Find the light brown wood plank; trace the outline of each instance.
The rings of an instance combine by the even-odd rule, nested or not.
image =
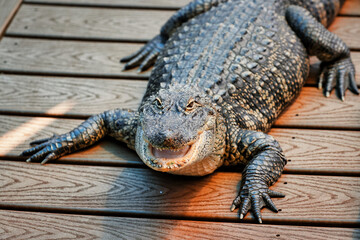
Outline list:
[[[178,0],[174,1],[168,0],[134,0],[130,1],[124,0],[104,0],[100,2],[97,0],[24,0],[24,2],[29,3],[39,3],[62,4],[73,5],[96,6],[131,7],[141,7],[145,8],[149,7],[164,8],[169,9],[167,8],[172,8],[176,9],[186,5],[191,0]],[[340,14],[347,15],[359,15],[360,9],[360,2],[357,0],[346,0],[345,3],[340,12]]]
[[[340,12],[340,14],[347,15],[352,15],[359,16],[360,14],[360,1],[358,0],[346,0]]]
[[[291,172],[353,174],[360,174],[360,148],[358,143],[360,138],[360,131],[339,131],[317,130],[293,129],[284,129],[274,128],[270,132],[280,143],[289,161],[285,168],[286,172]],[[0,130],[0,157],[4,158],[9,157],[18,157],[21,152],[29,147],[29,143],[34,140],[49,137],[54,133],[61,134],[69,131],[81,123],[82,120],[59,119],[5,116],[0,116],[0,125],[3,126]],[[134,165],[145,167],[134,151],[129,150],[126,146],[112,139],[108,139],[90,148],[64,157],[57,161],[63,163],[81,163],[100,164],[123,165],[127,166]]]
[[[84,211],[109,212],[121,214],[132,213],[191,218],[238,220],[238,212],[230,212],[229,208],[238,188],[241,177],[240,173],[218,172],[206,177],[198,178],[189,178],[182,176],[175,176],[154,171],[149,169],[83,166],[52,164],[44,166],[20,162],[0,161],[0,175],[2,182],[0,200],[0,207],[29,207],[37,210],[41,208],[71,211]],[[274,199],[274,203],[283,210],[276,214],[267,209],[262,211],[264,222],[293,223],[344,224],[348,226],[358,224],[358,218],[360,207],[359,195],[360,187],[359,178],[354,177],[297,175],[284,174],[273,188],[287,195],[283,199]],[[246,219],[252,217],[247,214]]]
[[[175,11],[127,9],[94,8],[74,7],[28,5],[23,5],[20,9],[17,16],[7,30],[7,34],[15,35],[48,37],[63,38],[63,37],[81,39],[98,39],[117,40],[140,41],[146,41],[152,38],[159,33],[161,27],[170,17]]]
[[[228,239],[296,239],[300,240],[305,239],[323,240],[332,239],[354,239],[360,237],[360,233],[359,229],[353,228],[341,228],[294,226],[272,225],[260,225],[240,223],[211,222],[201,221],[170,220],[139,218],[127,218],[79,215],[71,215],[47,213],[43,213],[23,212],[0,210],[0,231],[3,232],[2,239],[56,239],[60,238],[75,239],[133,239],[137,238],[156,239],[219,239],[217,238]]]
[[[100,113],[107,110],[118,108],[137,109],[145,91],[147,81],[139,80],[126,80],[102,79],[80,78],[52,77],[29,76],[17,75],[0,75],[0,112],[45,114],[52,108],[60,104],[63,108],[58,108],[49,115],[57,116],[61,115],[74,116],[82,116],[87,117],[91,115]]]
[[[94,76],[142,78],[148,78],[151,70],[141,73],[137,73],[136,69],[125,71],[121,71],[124,65],[119,63],[120,58],[129,55],[140,48],[143,44],[91,42],[71,41],[60,41],[50,40],[32,39],[10,38],[4,37],[0,43],[0,71],[13,72],[51,74],[89,76]],[[358,85],[360,85],[360,52],[352,52],[351,54],[356,70],[356,77]],[[309,83],[315,84],[315,73],[312,73]],[[314,57],[311,62],[316,63]],[[313,70],[317,72],[318,66]]]
[[[303,127],[320,128],[335,128],[360,129],[360,115],[359,96],[348,92],[347,93],[344,103],[336,97],[334,91],[329,98],[325,98],[320,90],[310,87],[304,87],[302,90],[298,98],[283,112],[275,123],[275,126]]]
[[[5,31],[6,28],[10,22],[20,5],[22,1],[20,0],[0,0],[0,40],[3,35]]]
[[[139,49],[143,45],[139,44],[111,43],[95,42],[67,41],[61,41],[33,39],[9,38],[4,37],[0,43],[0,71],[12,71],[28,73],[33,72],[48,74],[65,74],[87,76],[131,77],[144,78],[149,76],[149,71],[138,74],[135,69],[130,71],[121,71],[123,64],[119,63],[120,58],[128,55]]]
[[[342,174],[351,173],[359,175],[360,165],[360,146],[358,143],[360,139],[360,131],[341,131],[294,129],[286,129],[274,128],[268,133],[278,140],[286,156],[289,161],[285,167],[285,171],[294,173],[303,172],[309,173]]]
[[[44,114],[50,116],[81,116],[85,117],[115,108],[126,108],[137,109],[146,87],[147,81],[125,80],[111,80],[72,78],[54,77],[22,76],[18,75],[0,75],[0,112],[7,113],[21,113]],[[325,98],[320,90],[314,87],[304,87],[299,97],[280,117],[276,122],[275,126],[334,128],[360,129],[360,113],[359,96],[347,92],[345,103],[341,101],[333,93],[329,98]]]
[[[19,12],[8,29],[7,34],[18,36],[32,36],[58,38],[93,39],[115,40],[146,41],[151,39],[159,33],[159,29],[175,11],[169,11],[118,9],[71,7],[25,5],[21,7]],[[329,29],[343,39],[349,47],[359,49],[360,45],[360,28],[354,27],[360,25],[360,18],[352,17],[338,17]]]
[[[190,2],[190,0],[146,0],[104,0],[100,1],[96,0],[24,0],[25,3],[34,3],[45,4],[43,3],[52,4],[62,4],[71,6],[72,5],[92,6],[115,7],[124,7],[153,8],[176,9],[180,8]]]
[[[333,22],[329,28],[329,30],[337,35],[346,43],[349,48],[351,48],[359,50],[360,48],[360,18],[358,17],[337,17],[334,22]]]

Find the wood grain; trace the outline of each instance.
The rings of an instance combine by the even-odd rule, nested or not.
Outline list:
[[[12,75],[0,75],[0,112],[21,114],[25,113],[40,114],[44,114],[48,116],[60,116],[85,117],[115,108],[128,108],[137,109],[146,87],[147,81],[123,80],[112,80],[52,77],[43,77]],[[347,93],[345,102],[340,101],[333,92],[330,98],[325,98],[320,90],[313,87],[305,87],[302,91],[298,99],[284,112],[276,122],[274,126],[301,127],[337,128],[356,129],[360,129],[360,108],[358,96],[348,92]]]
[[[358,17],[341,17],[341,16],[336,18],[329,28],[329,30],[337,35],[346,43],[349,48],[353,49],[360,50],[360,26],[360,18]]]
[[[285,168],[287,172],[300,173],[298,172],[332,174],[360,174],[360,152],[358,141],[360,138],[360,132],[356,131],[337,131],[273,128],[270,132],[280,143],[289,161]],[[61,134],[69,131],[82,122],[82,120],[56,119],[49,121],[43,122],[44,117],[36,119],[28,117],[0,116],[0,124],[4,127],[0,129],[0,148],[3,152],[0,157],[4,158],[8,157],[17,158],[21,152],[29,147],[29,143],[34,140],[49,137],[54,133]],[[124,145],[112,139],[107,139],[99,144],[86,150],[63,157],[57,162],[70,163],[85,163],[99,165],[141,166],[145,167],[135,152],[131,151]],[[25,135],[26,137],[19,141],[18,136]],[[41,129],[35,133],[34,129]],[[31,121],[33,122],[27,125]]]
[[[41,213],[8,211],[0,210],[0,232],[2,232],[2,239],[57,239],[61,238],[72,239],[137,239],[141,238],[152,239],[246,239],[288,239],[301,240],[305,239],[322,240],[328,240],[330,235],[333,239],[355,239],[360,237],[360,233],[359,229],[353,228],[341,228],[294,226],[270,225],[265,224],[261,225],[238,223],[212,222],[200,221],[170,220],[139,218],[125,218],[101,216],[75,215],[71,215],[48,213]]]
[[[331,174],[360,174],[360,147],[358,143],[360,139],[360,131],[339,131],[295,129],[287,129],[273,128],[269,134],[275,137],[279,142],[286,156],[289,160],[284,171],[294,173],[304,172],[308,174],[314,173]]]
[[[24,114],[28,113],[37,114],[45,114],[53,107],[65,102],[71,104],[72,108],[67,110],[58,107],[56,112],[52,111],[51,115],[56,116],[60,115],[89,117],[91,115],[100,113],[107,110],[118,108],[137,109],[145,91],[147,81],[131,80],[98,79],[82,78],[48,77],[14,75],[0,75],[0,112],[7,112]]]
[[[348,92],[345,98],[346,100],[343,102],[336,97],[334,91],[329,98],[325,98],[319,89],[308,87],[304,87],[299,96],[280,116],[276,121],[274,125],[277,126],[297,127],[326,128],[333,128],[356,129],[360,129],[360,113],[359,96]]]
[[[18,14],[7,31],[7,34],[13,35],[45,37],[61,38],[84,39],[134,41],[146,41],[153,38],[160,31],[160,27],[173,15],[174,11],[147,10],[131,9],[117,9],[73,7],[48,6],[30,5],[23,5],[20,9]]]
[[[129,78],[148,79],[151,69],[142,73],[137,73],[136,69],[125,71],[120,70],[125,66],[119,63],[120,58],[129,55],[140,48],[143,44],[128,43],[92,42],[51,40],[37,39],[15,38],[4,37],[0,44],[0,72],[8,72],[31,73],[51,75],[90,76],[119,78]],[[352,59],[355,65],[357,82],[360,86],[360,52],[351,52]],[[318,66],[314,67],[309,83],[315,85]],[[311,62],[316,63],[316,59],[314,57]]]
[[[178,218],[224,220],[237,221],[238,213],[229,211],[230,204],[235,196],[241,177],[240,173],[218,172],[206,177],[194,178],[164,174],[148,169],[109,167],[79,166],[72,165],[50,164],[43,166],[39,164],[18,162],[0,161],[0,172],[1,184],[0,207],[36,209],[56,209],[67,212],[82,211],[90,213],[112,213],[117,215],[130,214],[143,214],[160,217],[170,216]],[[287,195],[283,199],[274,199],[274,203],[283,210],[276,214],[267,209],[262,211],[263,218],[265,223],[275,222],[279,223],[296,224],[300,222],[310,224],[344,224],[351,226],[359,223],[358,215],[360,208],[359,194],[360,184],[357,177],[318,176],[304,175],[290,175],[284,174],[273,188]],[[245,219],[250,219],[251,215],[247,215]]]
[[[128,7],[134,7],[149,8],[153,7],[160,8],[173,9],[177,9],[181,7],[186,5],[191,0],[178,0],[174,1],[168,0],[134,0],[130,1],[124,0],[104,0],[100,2],[96,0],[24,0],[25,3],[56,4],[72,5],[95,6]],[[346,0],[345,3],[340,12],[340,14],[345,15],[359,15],[360,11],[360,2],[357,0]]]
[[[89,6],[110,7],[145,8],[168,9],[178,9],[190,2],[190,0],[145,0],[104,0],[100,1],[96,0],[24,0],[25,3],[51,4],[66,5],[70,6],[74,5],[81,6]]]
[[[4,37],[0,43],[0,71],[5,71],[27,73],[37,73],[49,75],[96,76],[107,77],[128,77],[145,78],[149,76],[149,71],[138,74],[135,69],[130,71],[121,71],[123,64],[119,63],[120,58],[128,55],[139,49],[143,45],[139,44],[119,43],[91,42],[51,40],[8,38]]]
[[[340,14],[345,15],[350,15],[359,16],[360,14],[360,1],[356,0],[346,0],[340,12]]]
[[[29,5],[25,5],[21,7],[19,12],[6,33],[12,36],[30,36],[54,38],[86,39],[103,40],[132,41],[147,41],[151,39],[159,33],[159,29],[175,11],[168,11],[124,9],[91,8]],[[357,49],[360,45],[360,29],[353,26],[360,26],[360,18],[352,17],[338,17],[334,22],[329,29],[343,39],[346,44],[351,48]]]
[[[280,143],[284,151],[287,158],[291,160],[286,166],[285,171],[295,173],[349,174],[360,174],[360,148],[358,142],[360,138],[360,132],[356,131],[338,131],[273,128],[270,132]],[[82,122],[82,120],[56,119],[49,121],[43,122],[43,118],[36,119],[29,117],[0,116],[0,125],[4,127],[0,129],[0,148],[3,152],[0,157],[4,158],[8,157],[17,158],[21,152],[29,147],[29,143],[34,140],[49,137],[54,133],[61,134],[69,131]],[[145,167],[145,166],[136,154],[124,145],[112,139],[107,139],[99,144],[86,150],[66,156],[57,161],[61,163],[85,163],[95,165],[136,166]],[[18,136],[25,135],[26,137],[19,141]],[[42,126],[39,131],[35,132],[33,130],[38,128]],[[31,121],[33,123],[25,125]]]
[[[0,39],[1,39],[6,29],[6,28],[15,14],[20,5],[22,1],[20,0],[11,0],[13,1],[5,0],[0,0]]]

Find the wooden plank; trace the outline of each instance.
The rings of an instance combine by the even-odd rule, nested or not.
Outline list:
[[[0,0],[0,38],[2,37],[6,29],[6,28],[15,14],[20,5],[22,1],[20,0],[11,0],[13,1],[5,0]]]
[[[120,58],[128,55],[139,49],[142,45],[141,44],[127,43],[93,42],[71,41],[61,41],[34,39],[10,38],[4,37],[0,43],[0,71],[7,72],[36,73],[50,75],[92,76],[131,78],[138,78],[147,79],[151,70],[141,73],[137,73],[136,69],[125,71],[121,71],[124,65],[119,63]],[[360,52],[352,52],[351,55],[356,68],[356,78],[359,86],[360,84]],[[309,83],[314,84],[316,81],[313,73]],[[316,63],[315,58],[311,62]]]
[[[139,49],[142,45],[138,44],[114,43],[92,42],[70,41],[60,41],[33,39],[8,38],[4,37],[0,43],[0,72],[3,71],[30,73],[38,73],[50,75],[58,74],[63,75],[96,76],[117,77],[129,77],[144,78],[148,76],[150,71],[138,74],[135,69],[130,71],[121,71],[124,64],[119,64],[120,58],[130,54]]]
[[[348,92],[345,98],[346,100],[343,102],[336,97],[334,93],[328,98],[323,97],[322,91],[315,88],[305,87],[301,92],[298,98],[283,112],[275,123],[275,126],[299,127],[324,128],[333,128],[356,129],[360,129],[360,115],[359,96]]]
[[[206,177],[199,178],[169,175],[148,169],[130,168],[84,166],[53,164],[43,166],[39,164],[29,164],[20,162],[0,161],[0,176],[3,183],[1,188],[0,203],[0,208],[12,208],[55,211],[98,213],[106,214],[112,213],[120,216],[126,214],[144,214],[148,216],[196,219],[206,219],[230,221],[238,221],[238,213],[228,210],[235,195],[242,175],[238,173],[218,172]],[[360,208],[359,194],[360,184],[358,177],[295,175],[284,174],[273,188],[286,194],[286,198],[274,199],[274,203],[282,210],[276,214],[267,209],[262,211],[264,223],[309,224],[324,224],[354,226],[359,223],[358,215]],[[251,215],[247,215],[245,219],[250,219]]]
[[[131,108],[136,110],[140,102],[146,87],[147,82],[143,81],[127,80],[116,81],[112,80],[51,77],[19,76],[20,75],[0,75],[0,112],[4,113],[29,114],[43,114],[49,116],[76,116],[87,117],[114,108]],[[298,99],[283,113],[274,126],[300,127],[336,128],[359,129],[360,125],[359,119],[360,115],[359,97],[347,91],[346,99],[343,103],[333,93],[330,98],[325,98],[320,90],[313,87],[305,87],[302,91]]]
[[[118,9],[96,8],[49,6],[28,5],[23,5],[20,9],[18,14],[7,31],[7,34],[13,35],[61,38],[83,39],[137,41],[146,41],[153,38],[160,31],[160,27],[170,18],[174,11],[147,10],[131,9]]]
[[[332,174],[360,174],[360,149],[358,142],[360,135],[360,131],[329,131],[325,130],[285,129],[274,128],[270,132],[280,143],[289,161],[285,169],[286,172],[296,172]],[[5,158],[10,157],[17,158],[21,152],[29,147],[29,142],[38,139],[49,137],[54,133],[61,134],[69,131],[82,122],[82,120],[56,119],[7,116],[0,116],[0,125],[3,126],[0,130],[0,157]],[[95,165],[101,165],[134,166],[132,165],[146,167],[135,153],[127,148],[125,145],[111,139],[107,139],[99,144],[86,150],[66,156],[57,161],[61,163],[87,163]]]
[[[100,1],[96,0],[24,0],[25,3],[51,4],[63,5],[74,6],[72,5],[81,6],[87,6],[110,7],[114,7],[137,8],[146,8],[167,9],[178,9],[190,2],[192,0],[175,0],[177,1],[169,0],[134,0],[130,1],[126,0],[104,0]]]
[[[151,39],[159,33],[159,29],[175,11],[142,10],[93,8],[75,7],[69,7],[29,5],[23,5],[21,9],[6,33],[12,36],[30,36],[54,38],[87,39],[106,40],[129,41],[146,41]],[[355,27],[360,25],[360,18],[352,17],[338,17],[329,29],[343,39],[348,45],[351,48],[359,49],[360,43],[360,29]]]
[[[141,238],[152,239],[215,239],[219,238],[226,239],[270,239],[274,238],[281,239],[312,239],[316,240],[339,239],[355,239],[360,237],[360,230],[355,228],[341,228],[294,226],[272,225],[265,224],[261,225],[237,223],[195,221],[154,219],[140,218],[124,218],[103,216],[71,215],[48,213],[20,212],[0,210],[0,229],[3,239],[57,239],[61,238],[74,239],[137,239]]]
[[[360,131],[339,131],[295,129],[284,129],[274,128],[268,133],[276,138],[279,142],[286,156],[289,160],[284,170],[289,173],[295,173],[304,172],[308,174],[314,173],[331,174],[360,174],[360,147],[358,143],[360,138]]]
[[[337,35],[346,43],[349,48],[359,50],[360,48],[360,28],[355,26],[360,26],[360,18],[358,17],[337,17],[334,22],[333,22],[329,28],[329,30]]]
[[[62,4],[71,6],[72,5],[86,6],[121,7],[131,7],[150,8],[154,8],[177,9],[181,7],[186,5],[191,0],[179,0],[175,1],[167,0],[134,0],[130,1],[124,0],[104,0],[100,2],[96,0],[24,0],[25,3],[54,4]],[[360,11],[360,2],[357,0],[346,0],[345,3],[340,12],[341,15],[359,15]]]
[[[359,16],[360,14],[360,1],[356,0],[346,0],[340,12],[340,14],[345,15],[350,15]]]
[[[0,112],[28,114],[46,114],[47,111],[57,105],[62,104],[64,108],[59,108],[50,115],[57,116],[65,115],[68,116],[78,116],[89,117],[90,115],[97,114],[110,109],[118,108],[137,109],[145,91],[147,81],[131,80],[98,79],[84,78],[48,77],[14,75],[0,75]],[[70,109],[64,110],[69,105],[72,105]],[[65,101],[68,104],[64,105]]]

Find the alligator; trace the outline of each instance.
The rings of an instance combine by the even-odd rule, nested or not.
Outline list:
[[[129,148],[134,149],[145,164],[154,170],[178,175],[201,176],[212,173],[221,166],[243,166],[240,190],[230,207],[231,212],[238,208],[240,220],[251,210],[256,221],[262,223],[261,210],[265,206],[273,211],[279,212],[271,198],[285,196],[268,188],[279,178],[287,161],[278,142],[267,133],[279,114],[296,98],[309,74],[309,56],[315,55],[322,61],[318,87],[323,88],[325,97],[335,88],[339,98],[343,100],[347,89],[359,95],[355,80],[355,69],[350,57],[350,51],[341,39],[326,29],[334,19],[344,1],[336,0],[195,0],[175,13],[162,27],[160,33],[136,53],[120,60],[125,63],[124,70],[137,67],[141,71],[153,66],[145,94],[137,111],[120,109],[110,110],[93,116],[68,133],[32,142],[33,147],[23,152],[22,156],[28,156],[27,162],[40,160],[42,164],[91,145],[108,135],[127,144]]]

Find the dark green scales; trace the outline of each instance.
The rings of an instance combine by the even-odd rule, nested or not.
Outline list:
[[[108,111],[92,117],[70,132],[62,135],[34,142],[37,146],[22,153],[29,157],[28,161],[40,160],[44,163],[93,144],[107,134],[123,142],[136,151],[146,165],[156,170],[174,174],[200,176],[211,173],[222,165],[244,165],[241,189],[230,210],[240,207],[240,219],[251,209],[256,219],[261,222],[260,208],[266,206],[278,212],[270,197],[282,197],[282,194],[269,190],[269,186],[276,182],[283,170],[286,160],[277,141],[266,133],[281,112],[299,93],[309,73],[309,55],[315,55],[323,62],[319,83],[327,97],[335,86],[339,96],[343,101],[346,88],[358,94],[355,78],[355,70],[350,58],[350,51],[340,39],[325,28],[333,21],[343,2],[336,0],[311,0],[307,1],[293,0],[231,0],[196,0],[178,11],[162,28],[160,33],[137,53],[124,59],[126,69],[139,66],[140,70],[146,69],[155,62],[145,95],[137,112],[117,109]]]

